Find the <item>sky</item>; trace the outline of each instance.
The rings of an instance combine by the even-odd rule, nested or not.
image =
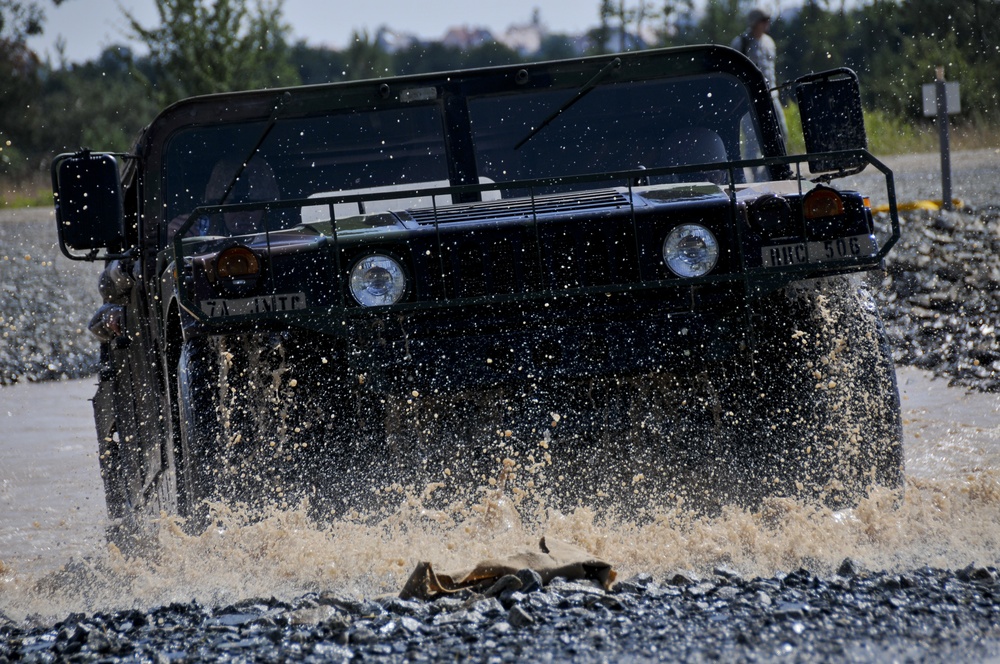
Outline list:
[[[368,29],[372,35],[383,24],[397,31],[409,32],[428,39],[440,39],[449,27],[464,25],[488,28],[499,35],[512,23],[529,23],[534,8],[538,7],[542,21],[551,31],[573,34],[581,33],[598,23],[599,0],[509,0],[486,2],[471,0],[284,0],[284,19],[291,25],[292,41],[303,39],[311,45],[344,48],[354,30]],[[44,34],[30,39],[28,43],[43,59],[47,56],[55,63],[59,61],[55,44],[60,37],[65,41],[65,56],[68,62],[77,63],[95,59],[108,45],[128,43],[122,9],[128,10],[145,26],[152,27],[160,23],[153,0],[66,0],[57,8],[46,0],[42,0],[47,19]]]

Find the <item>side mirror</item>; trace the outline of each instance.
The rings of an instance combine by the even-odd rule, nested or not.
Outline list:
[[[840,68],[801,77],[795,81],[795,91],[800,113],[807,155],[846,150],[867,150],[867,142],[858,77],[850,68]],[[861,155],[846,155],[808,160],[809,168],[814,174],[835,171],[839,176],[862,171],[868,161]]]
[[[58,237],[62,253],[73,260],[94,260],[107,258],[121,250],[124,243],[123,200],[118,162],[113,155],[83,151],[78,153],[58,155],[53,161],[52,174]],[[98,255],[104,249],[105,255]]]

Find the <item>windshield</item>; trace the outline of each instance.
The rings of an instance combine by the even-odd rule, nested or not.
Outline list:
[[[600,85],[519,147],[515,146],[575,91],[569,90],[544,90],[515,95],[482,96],[470,101],[470,108],[479,174],[497,182],[711,162],[737,159],[752,152],[757,142],[755,126],[741,121],[751,108],[744,86],[731,76],[716,75]]]
[[[267,122],[242,123],[193,128],[179,132],[169,142],[163,164],[166,220],[189,215],[195,206],[297,199],[339,192],[362,191],[414,182],[441,181],[447,185],[448,171],[440,107],[434,104],[401,108],[359,111],[277,121],[244,170],[241,166],[267,127]],[[212,222],[211,228],[198,229],[197,234],[229,235],[236,232]],[[269,228],[289,225],[300,220],[296,218],[267,224]],[[223,192],[239,173],[239,177],[225,201],[221,200]],[[170,235],[178,226],[172,221]]]
[[[179,131],[169,140],[163,163],[164,202],[168,241],[197,206],[299,199],[329,195],[381,194],[418,185],[440,187],[467,182],[491,183],[685,165],[718,163],[757,156],[758,134],[745,87],[734,77],[723,73],[627,82],[601,82],[580,97],[577,88],[532,89],[446,98],[430,86],[422,100],[386,108],[360,108],[306,117],[192,127]],[[227,223],[225,218],[202,219],[186,231],[190,235],[233,235],[285,228],[304,221],[330,220],[330,205],[320,204],[279,211],[274,209]],[[453,203],[451,196],[415,197],[334,205],[333,216],[339,220],[364,214]],[[728,170],[708,169],[704,172],[643,178],[645,184],[699,181],[726,182]],[[528,194],[525,190],[484,191],[483,199],[509,198]],[[534,189],[535,194],[594,185],[580,184]],[[753,176],[738,172],[738,182]]]

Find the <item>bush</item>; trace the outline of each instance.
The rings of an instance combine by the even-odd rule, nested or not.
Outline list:
[[[939,149],[937,127],[930,121],[914,122],[878,109],[865,110],[864,117],[869,149],[873,155],[881,157],[903,154],[933,152]],[[964,125],[958,129],[952,129],[952,149],[972,149],[980,147],[995,146],[999,144],[998,128],[982,125]],[[796,104],[791,103],[784,109],[789,132],[787,148],[789,154],[802,154],[805,150],[799,111]]]

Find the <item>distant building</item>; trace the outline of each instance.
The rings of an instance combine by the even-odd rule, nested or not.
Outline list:
[[[541,20],[539,10],[535,9],[529,22],[510,25],[502,35],[496,36],[488,29],[480,27],[458,26],[449,28],[439,43],[450,48],[468,50],[494,42],[502,44],[524,57],[534,56],[546,50],[546,40],[554,39],[565,45],[560,49],[564,54],[560,57],[567,57],[566,52],[578,55],[588,52],[592,45],[587,35],[564,35],[550,33],[547,27]],[[384,25],[378,28],[375,37],[375,44],[386,52],[393,54],[430,41],[408,32],[398,31]],[[612,35],[612,50],[634,50],[644,47],[644,39],[631,34],[626,37],[626,48],[619,48],[620,37]]]
[[[447,32],[441,42],[444,46],[466,50],[474,48],[496,41],[490,30],[483,28],[472,28],[468,26],[452,27]]]
[[[548,33],[546,26],[541,22],[539,10],[535,8],[530,23],[520,24],[514,24],[508,27],[506,31],[498,40],[503,44],[523,56],[530,56],[540,51],[544,40]]]

